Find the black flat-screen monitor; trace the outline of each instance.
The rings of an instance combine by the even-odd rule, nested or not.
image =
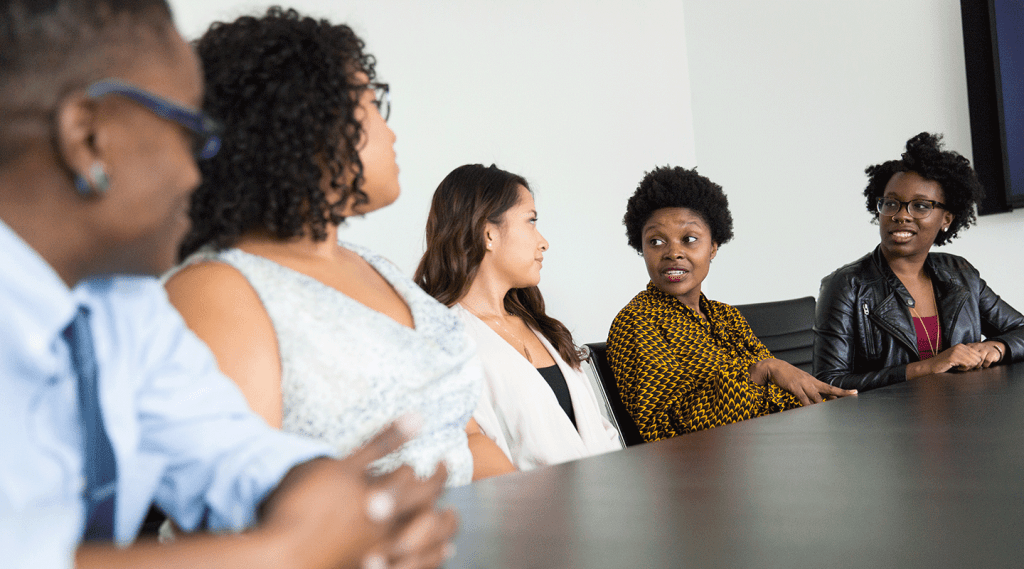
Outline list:
[[[1024,0],[961,0],[974,164],[988,195],[979,207],[979,214],[999,213],[1024,206]]]

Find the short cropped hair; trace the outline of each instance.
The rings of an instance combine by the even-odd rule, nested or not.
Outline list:
[[[48,133],[53,114],[62,97],[93,82],[128,68],[140,59],[139,39],[147,36],[161,42],[168,37],[167,31],[174,27],[167,0],[4,0],[0,6],[0,126],[0,165],[5,164],[19,155],[31,133]]]
[[[877,219],[876,202],[883,195],[886,187],[893,175],[900,172],[913,172],[925,179],[937,182],[942,187],[946,209],[955,217],[948,229],[937,234],[934,244],[940,246],[948,243],[976,221],[975,205],[984,198],[984,190],[975,172],[966,158],[954,151],[943,150],[942,135],[922,132],[906,142],[906,150],[899,160],[893,160],[867,167],[868,183],[863,193],[866,199],[866,209]]]
[[[629,245],[639,252],[643,250],[642,237],[643,228],[655,211],[665,208],[687,208],[697,213],[710,228],[712,241],[720,246],[733,238],[733,221],[728,206],[728,200],[722,188],[696,171],[683,168],[666,166],[657,168],[646,174],[627,203],[627,209],[623,220]]]

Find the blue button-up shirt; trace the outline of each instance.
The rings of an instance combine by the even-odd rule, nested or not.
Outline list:
[[[236,386],[220,373],[210,350],[187,328],[155,278],[122,276],[88,280],[69,290],[53,269],[4,223],[0,221],[0,566],[69,567],[84,526],[83,432],[77,398],[77,379],[70,362],[70,350],[61,335],[81,304],[89,308],[99,373],[99,394],[104,423],[117,459],[117,500],[115,539],[122,544],[132,541],[152,501],[188,530],[205,518],[211,529],[240,529],[254,522],[255,508],[293,465],[332,452],[323,444],[275,431],[250,410]]]

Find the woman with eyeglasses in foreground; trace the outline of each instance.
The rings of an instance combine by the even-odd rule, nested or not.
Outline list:
[[[369,213],[393,203],[400,192],[394,148],[395,136],[385,121],[389,108],[386,85],[375,83],[374,59],[349,27],[301,16],[294,11],[271,8],[263,17],[213,24],[196,44],[206,76],[205,111],[223,121],[222,149],[216,158],[201,163],[203,180],[191,199],[191,228],[180,249],[185,266],[165,283],[170,299],[199,337],[211,347],[223,372],[236,381],[249,403],[271,426],[330,442],[343,457],[385,425],[408,412],[423,417],[420,435],[376,465],[386,471],[408,463],[420,477],[429,476],[439,461],[446,463],[450,485],[464,485],[474,478],[513,470],[510,464],[470,417],[480,398],[482,381],[479,363],[458,319],[386,260],[363,247],[338,241],[339,226],[347,216]]]
[[[975,208],[984,192],[968,160],[954,151],[942,150],[941,135],[922,133],[909,140],[902,158],[867,167],[868,184],[864,192],[867,207],[879,225],[881,241],[873,252],[823,278],[817,304],[813,370],[819,379],[843,388],[867,390],[935,373],[985,368],[998,363],[1024,360],[1024,317],[991,290],[974,267],[963,258],[949,254],[930,252],[933,245],[943,246],[976,221]]]
[[[549,245],[536,227],[537,213],[531,190],[524,178],[493,166],[474,164],[457,167],[441,182],[434,195],[426,226],[427,249],[413,277],[428,294],[452,308],[476,343],[485,372],[484,396],[474,415],[481,428],[520,470],[560,463],[622,448],[616,429],[601,415],[595,392],[581,370],[581,358],[566,326],[547,315],[538,285],[543,256]]]
[[[757,338],[737,308],[707,298],[701,288],[720,247],[733,238],[733,223],[723,188],[695,171],[677,167],[660,167],[646,174],[628,201],[624,220],[629,245],[642,255],[651,281],[614,318],[607,342],[609,359],[624,403],[646,441],[656,441],[854,393],[829,386],[787,362],[775,358]]]

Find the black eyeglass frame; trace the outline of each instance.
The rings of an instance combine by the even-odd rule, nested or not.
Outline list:
[[[376,82],[370,82],[365,85],[365,89],[372,89],[374,92],[374,101],[380,114],[385,121],[389,119],[391,107],[390,87],[388,83]]]
[[[191,132],[197,139],[195,154],[197,159],[203,160],[211,158],[217,154],[221,146],[220,134],[223,130],[222,125],[204,112],[169,100],[130,83],[117,79],[103,79],[90,84],[86,89],[86,96],[95,99],[110,95],[118,95],[139,104],[160,117],[178,124]]]
[[[879,215],[894,216],[898,214],[901,209],[906,208],[910,216],[916,219],[924,219],[930,216],[934,208],[938,208],[948,210],[945,204],[936,200],[916,199],[908,201],[901,201],[893,198],[879,197],[876,201],[876,210]],[[917,215],[910,205],[915,203],[927,203],[932,207],[922,215]],[[884,202],[893,202],[899,204],[895,211],[891,213],[885,213],[882,211]]]

